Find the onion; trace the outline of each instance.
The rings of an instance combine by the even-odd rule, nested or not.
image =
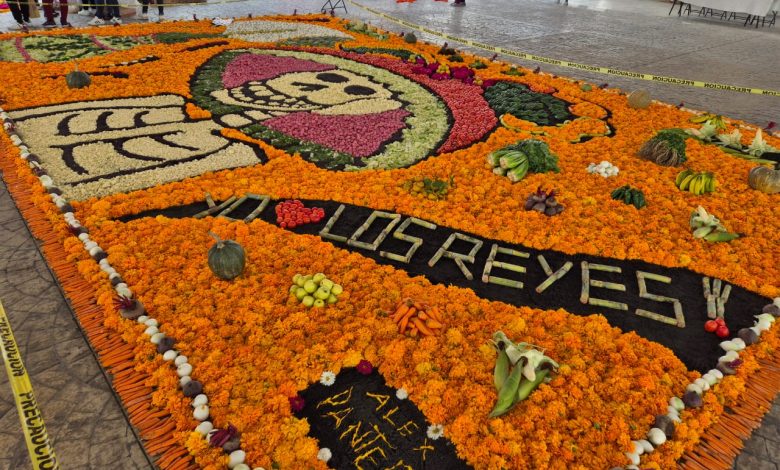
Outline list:
[[[684,401],[686,407],[693,408],[697,408],[702,406],[703,402],[701,397],[697,392],[689,391],[684,394],[683,399],[683,403]]]
[[[193,408],[198,406],[203,405],[208,403],[208,399],[206,395],[204,394],[198,394],[193,400],[192,404]]]
[[[196,427],[196,431],[201,434],[205,436],[210,432],[213,430],[213,424],[209,421],[203,421]]]
[[[189,363],[185,363],[180,365],[177,368],[177,375],[179,375],[179,377],[189,376],[192,371],[192,367]]]
[[[230,453],[229,458],[228,467],[232,469],[238,465],[243,463],[245,459],[246,455],[243,450],[236,450]]]
[[[667,439],[666,434],[660,429],[655,427],[650,429],[647,436],[649,441],[656,447],[663,444]]]
[[[205,421],[209,416],[209,409],[207,405],[202,405],[196,408],[195,408],[193,412],[193,416],[196,420],[201,421]]]
[[[181,364],[187,363],[188,359],[186,356],[182,355],[181,355],[176,358],[175,363],[176,366],[183,365]]]
[[[701,389],[703,391],[708,391],[710,387],[709,383],[705,380],[701,378],[699,378],[694,381],[694,384],[698,385]]]
[[[678,397],[672,397],[669,402],[671,406],[672,406],[678,411],[682,411],[685,407],[683,401]]]
[[[167,350],[163,355],[163,359],[166,361],[170,361],[174,360],[177,357],[178,353],[174,350]]]
[[[627,453],[629,452],[625,453],[626,456],[632,464],[637,465],[640,463],[640,459],[639,454],[633,453]]]
[[[643,447],[645,453],[649,453],[653,451],[654,449],[652,445],[649,441],[645,439],[642,439],[638,441]]]

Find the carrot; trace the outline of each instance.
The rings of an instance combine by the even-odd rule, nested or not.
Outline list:
[[[410,331],[410,336],[412,337],[416,337],[418,333],[418,329],[416,327],[412,327],[412,329]]]
[[[401,305],[395,312],[393,316],[393,321],[397,323],[401,320],[401,319],[408,311],[410,307],[406,305]]]
[[[416,308],[420,311],[424,311],[427,310],[428,306],[426,304],[419,302],[414,302],[413,305]]]
[[[435,334],[428,328],[427,327],[423,321],[418,318],[413,318],[412,321],[414,324],[414,326],[418,328],[421,333],[427,336],[431,336]]]
[[[430,317],[424,312],[420,312],[418,315],[418,319],[419,318],[422,320],[426,320]]]
[[[441,322],[441,317],[439,311],[437,307],[434,307],[428,311],[429,316],[430,316],[435,320]]]
[[[433,319],[428,319],[426,322],[426,326],[430,328],[442,328],[443,326],[441,323]]]
[[[401,319],[399,326],[400,326],[400,331],[403,331],[409,322],[409,321],[416,311],[416,309],[412,307],[407,312]]]

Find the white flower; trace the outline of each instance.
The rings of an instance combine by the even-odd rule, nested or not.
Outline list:
[[[427,427],[427,437],[433,440],[436,440],[443,436],[444,432],[444,426],[440,424],[434,424]]]
[[[760,156],[764,153],[769,152],[773,152],[777,150],[766,142],[763,138],[761,129],[758,129],[753,141],[750,145],[747,150],[750,155],[756,156]]]
[[[330,449],[326,448],[321,448],[318,453],[317,456],[318,459],[324,462],[326,462],[330,460],[332,456]]]
[[[405,388],[401,388],[397,390],[396,391],[396,397],[400,400],[405,400],[407,397],[408,399],[408,393],[406,389]]]
[[[321,374],[320,381],[321,385],[329,386],[333,385],[335,383],[336,375],[331,371],[325,371]]]
[[[723,145],[737,149],[742,149],[741,138],[741,133],[739,129],[735,129],[729,134],[718,134],[717,137]]]

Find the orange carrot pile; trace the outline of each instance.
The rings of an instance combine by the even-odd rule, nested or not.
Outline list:
[[[407,298],[399,301],[392,316],[393,320],[399,325],[399,333],[408,335],[412,337],[437,335],[444,329],[444,325],[441,319],[441,315],[437,307],[431,307]]]

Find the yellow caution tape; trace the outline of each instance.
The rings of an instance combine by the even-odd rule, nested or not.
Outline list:
[[[35,470],[55,470],[60,468],[55,456],[53,448],[49,439],[43,419],[34,396],[30,380],[23,362],[8,319],[1,303],[0,304],[0,349],[16,404],[30,457]]]
[[[769,90],[694,80],[662,76],[644,73],[625,71],[617,69],[588,65],[575,62],[544,57],[528,53],[490,45],[443,33],[400,19],[363,5],[353,0],[346,0],[354,5],[391,22],[422,32],[451,41],[460,43],[495,53],[503,54],[526,60],[544,63],[563,67],[572,68],[608,75],[694,87],[701,88],[717,89],[745,93],[772,96],[780,96],[780,91]]]
[[[182,6],[201,6],[218,5],[230,3],[235,3],[246,2],[250,0],[224,0],[205,2],[207,1],[200,2],[178,3],[166,3],[165,0],[160,0],[159,6],[167,8],[172,8]],[[80,6],[93,8],[102,7],[112,7],[116,6],[126,8],[135,8],[143,6],[141,3],[131,4],[119,3],[115,5],[107,5],[103,3],[94,3],[87,1],[79,4]],[[155,3],[151,3],[147,6],[151,8],[155,8],[159,5]]]

